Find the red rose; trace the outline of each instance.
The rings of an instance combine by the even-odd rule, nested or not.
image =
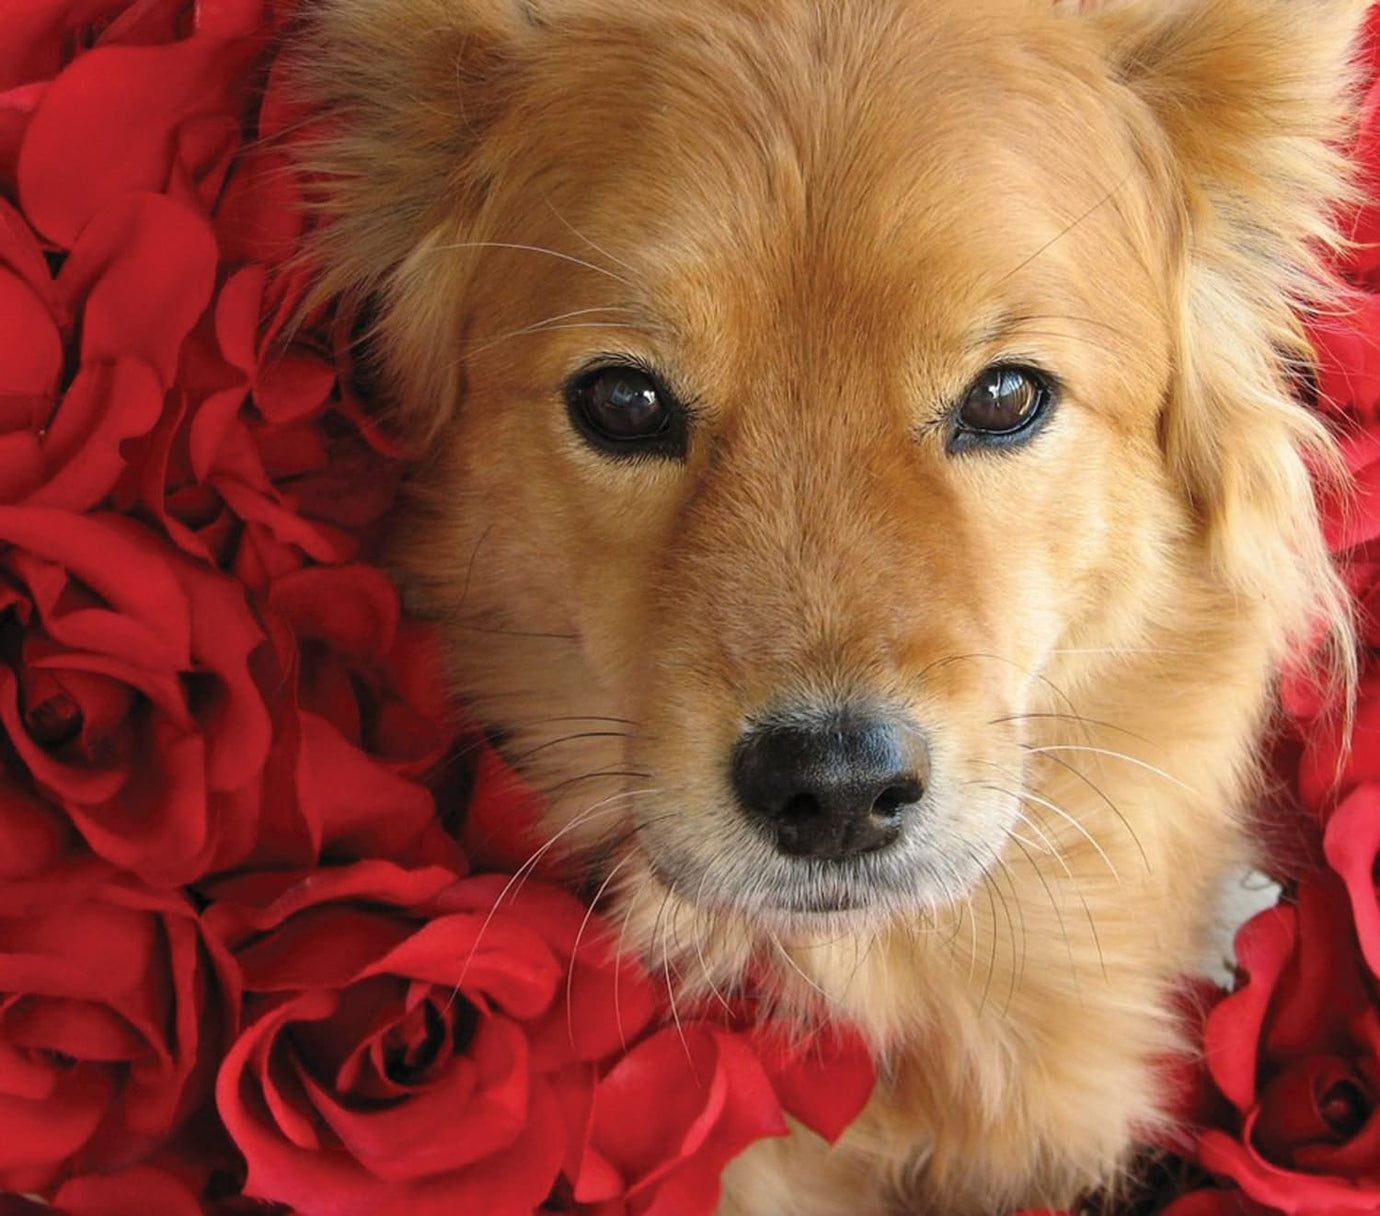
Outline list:
[[[154,891],[92,862],[26,881],[0,881],[0,1091],[0,1187],[21,1191],[44,1190],[71,1173],[116,1170],[137,1161],[168,1139],[206,1094],[233,1004],[232,980],[216,947],[203,942],[194,910],[181,894]]]
[[[1365,783],[1347,794],[1330,817],[1324,839],[1324,848],[1328,862],[1346,885],[1361,949],[1373,975],[1380,977],[1380,895],[1376,881],[1377,865],[1380,861],[1380,780]]]
[[[1253,1200],[1287,1213],[1380,1212],[1380,1021],[1354,935],[1344,892],[1331,876],[1321,873],[1304,878],[1296,907],[1278,906],[1255,917],[1238,934],[1237,955],[1249,981],[1210,1013],[1205,1039],[1208,1066],[1218,1087],[1235,1108],[1240,1125],[1229,1131],[1209,1128],[1199,1136],[1198,1157],[1205,1168],[1232,1179]]]
[[[228,277],[211,311],[185,344],[177,394],[150,437],[126,449],[132,468],[116,490],[116,502],[124,511],[139,507],[159,521],[174,542],[191,555],[233,571],[243,582],[256,589],[310,561],[332,564],[353,560],[395,495],[400,467],[383,456],[372,432],[350,404],[340,399],[335,369],[320,348],[301,339],[285,352],[273,340],[282,316],[264,318],[274,306],[266,268],[252,263]]]
[[[1223,1189],[1205,1189],[1191,1192],[1179,1198],[1164,1209],[1164,1216],[1271,1216],[1272,1210],[1253,1202],[1239,1191]],[[1323,1216],[1320,1212],[1314,1216]]]
[[[1380,329],[1380,296],[1367,294],[1360,297],[1354,309],[1339,317],[1315,322],[1310,331],[1318,362],[1318,391],[1320,406],[1331,412],[1348,412],[1360,418],[1373,419],[1380,418],[1380,345],[1376,342]]]
[[[257,821],[244,819],[246,862],[260,867],[311,866],[323,855],[336,862],[364,857],[441,863],[462,871],[464,858],[438,821],[433,795],[421,780],[443,758],[451,737],[442,722],[441,696],[420,686],[431,680],[437,658],[413,624],[401,625],[397,591],[383,573],[369,566],[307,568],[284,575],[270,586],[264,611],[275,665],[266,682],[281,694],[276,700],[273,739]]]
[[[470,738],[466,747],[475,754],[472,787],[468,793],[460,838],[463,848],[476,869],[531,873],[538,878],[556,878],[564,858],[558,847],[547,849],[540,828],[541,800],[477,731]]]
[[[37,877],[50,870],[63,860],[72,858],[81,853],[80,838],[62,814],[43,799],[5,778],[0,778],[0,879]]]
[[[875,1081],[875,1065],[860,1038],[837,1027],[796,1038],[770,1024],[739,1029],[700,1020],[664,1027],[619,1059],[598,1082],[589,1111],[579,1111],[578,1135],[583,1145],[573,1198],[601,1216],[620,1214],[683,1216],[713,1213],[720,1197],[720,1176],[728,1162],[757,1140],[787,1134],[787,1113],[828,1141],[835,1142],[867,1102]]]
[[[0,724],[33,786],[62,808],[95,852],[151,881],[169,886],[198,878],[220,853],[222,830],[243,816],[242,803],[255,797],[270,742],[270,718],[250,669],[250,657],[264,639],[237,583],[197,567],[127,520],[36,508],[0,508],[0,566],[6,578],[0,594]]]
[[[174,383],[181,344],[210,299],[216,264],[215,240],[204,219],[157,195],[128,195],[114,202],[87,226],[54,282],[35,239],[24,223],[0,204],[0,480],[0,502],[88,511],[103,501],[125,469],[122,443],[152,431],[162,412],[166,390]],[[81,338],[77,369],[60,401],[56,393],[63,366],[65,333],[79,322]]]
[[[1304,806],[1320,824],[1324,822],[1339,798],[1360,785],[1380,780],[1380,664],[1363,675],[1359,690],[1355,722],[1349,739],[1342,723],[1327,716],[1312,724],[1299,761],[1298,790]]]
[[[88,1175],[71,1179],[58,1188],[49,1204],[32,1207],[30,1216],[118,1216],[202,1216],[205,1211],[194,1190],[186,1181],[167,1171],[142,1163],[117,1173]],[[13,1215],[0,1208],[0,1216],[22,1216],[17,1210]]]
[[[765,1069],[786,1112],[828,1142],[836,1142],[866,1105],[876,1081],[876,1063],[864,1040],[853,1030],[830,1024],[811,1034],[794,1035],[769,1023],[751,1028],[750,1045]]]
[[[183,0],[165,0],[161,3],[86,5],[35,25],[19,76],[56,71],[51,82],[20,84],[0,97],[14,117],[0,131],[18,157],[0,163],[4,176],[16,176],[21,206],[36,228],[58,247],[70,248],[89,220],[120,195],[142,191],[165,192],[205,213],[214,204],[240,140],[240,115],[249,83],[243,72],[264,43],[262,0],[229,0],[196,6]],[[65,48],[83,43],[70,32],[100,17],[85,33],[95,46],[63,66]]]
[[[222,1119],[249,1165],[245,1194],[288,1203],[305,1216],[315,1213],[415,1216],[469,1212],[528,1214],[549,1196],[567,1155],[559,1090],[566,1091],[619,1046],[619,1034],[635,1037],[652,1013],[647,982],[631,966],[608,964],[597,918],[566,893],[528,883],[512,903],[497,904],[507,881],[496,877],[460,880],[441,867],[409,871],[380,861],[297,875],[250,875],[213,885],[207,920],[234,951],[244,976],[247,1028],[225,1058],[216,1090]]]
[[[599,1216],[628,1213],[640,1216],[709,1216],[717,1206],[724,1166],[750,1144],[765,1137],[785,1135],[789,1129],[771,1081],[743,1036],[714,1024],[697,1022],[660,1030],[619,1060],[597,1086],[589,1119],[587,1144],[574,1192],[576,1201],[592,1205]]]

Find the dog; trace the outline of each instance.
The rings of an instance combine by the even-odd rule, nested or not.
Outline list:
[[[1183,1045],[1171,993],[1208,947],[1223,877],[1251,861],[1250,817],[1277,676],[1296,656],[1326,647],[1344,684],[1351,641],[1346,596],[1325,550],[1311,481],[1335,464],[1330,436],[1295,391],[1312,358],[1302,321],[1339,305],[1324,262],[1351,187],[1344,157],[1364,4],[1340,0],[1186,0],[1076,5],[1016,0],[320,0],[300,30],[294,85],[323,128],[300,155],[329,217],[309,250],[319,294],[368,302],[377,386],[414,445],[419,467],[397,527],[396,566],[413,609],[441,622],[456,697],[547,799],[546,842],[596,889],[625,947],[673,980],[681,1008],[734,991],[751,969],[784,1019],[836,1018],[861,1028],[880,1063],[876,1096],[835,1148],[804,1130],[752,1147],[725,1174],[723,1210],[753,1214],[930,1213],[960,1216],[1066,1204],[1121,1177],[1135,1142],[1167,1130],[1160,1062]]]

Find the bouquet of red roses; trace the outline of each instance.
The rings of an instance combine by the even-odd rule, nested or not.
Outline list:
[[[618,957],[600,914],[531,859],[532,797],[481,740],[448,727],[426,629],[402,615],[395,589],[376,566],[376,530],[403,473],[399,449],[366,410],[351,367],[348,319],[325,313],[286,334],[306,283],[290,261],[303,230],[296,183],[274,140],[295,121],[275,70],[275,44],[293,0],[7,0],[0,21],[0,864],[0,1193],[0,1210],[94,1216],[291,1211],[306,1213],[710,1213],[725,1163],[755,1140],[786,1133],[788,1116],[832,1140],[856,1117],[873,1085],[871,1060],[843,1030],[790,1040],[750,1016],[668,1022],[663,990],[635,961]],[[1240,983],[1207,1013],[1193,1133],[1131,1203],[1191,1212],[1380,1212],[1380,902],[1380,507],[1380,377],[1379,207],[1356,217],[1357,315],[1320,331],[1319,407],[1335,410],[1362,497],[1331,526],[1367,629],[1361,703],[1351,752],[1301,683],[1284,690],[1295,731],[1278,746],[1284,790],[1270,814],[1287,901],[1250,922],[1239,939]],[[1380,93],[1372,93],[1361,153],[1380,175]]]

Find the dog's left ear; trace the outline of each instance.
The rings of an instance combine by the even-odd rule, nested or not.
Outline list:
[[[1365,0],[1135,0],[1130,4],[1086,5],[1074,19],[1091,22],[1101,35],[1111,72],[1121,88],[1141,158],[1159,184],[1176,238],[1177,317],[1176,378],[1162,417],[1162,439],[1169,468],[1200,517],[1215,559],[1240,592],[1274,609],[1278,645],[1289,646],[1322,617],[1345,637],[1345,599],[1321,539],[1308,465],[1324,469],[1333,459],[1332,444],[1321,422],[1295,400],[1299,375],[1313,360],[1302,322],[1308,315],[1340,308],[1341,297],[1326,261],[1339,242],[1335,224],[1353,189],[1346,157],[1357,86],[1355,52],[1368,6]]]
[[[451,253],[474,239],[502,150],[488,148],[488,135],[509,108],[525,56],[541,31],[541,15],[525,0],[315,0],[303,5],[284,59],[289,93],[310,121],[307,131],[285,141],[317,208],[325,215],[302,255],[315,280],[306,308],[339,296],[350,306],[369,306],[372,359],[382,395],[398,415],[405,433],[421,448],[457,406],[462,388],[457,359],[445,353],[460,343],[458,312],[463,285]]]

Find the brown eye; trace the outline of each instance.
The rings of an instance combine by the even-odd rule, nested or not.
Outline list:
[[[1032,369],[1009,365],[995,365],[985,370],[966,391],[959,405],[954,446],[968,446],[974,443],[997,441],[1006,442],[1032,431],[1048,410],[1054,397],[1052,384],[1046,376]]]
[[[610,453],[622,455],[682,455],[684,442],[683,412],[667,390],[647,372],[632,366],[612,365],[592,369],[578,376],[570,385],[567,393],[571,418],[576,428],[591,445]]]

